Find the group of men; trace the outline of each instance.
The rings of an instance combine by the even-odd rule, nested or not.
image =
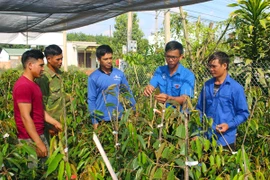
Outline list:
[[[57,132],[62,130],[62,126],[60,122],[60,118],[65,107],[65,101],[69,99],[64,90],[62,81],[60,68],[62,64],[63,57],[61,48],[56,45],[51,45],[46,47],[44,53],[48,64],[44,68],[44,56],[42,52],[38,50],[30,50],[25,52],[22,56],[22,61],[24,72],[14,85],[13,94],[15,119],[18,131],[18,139],[20,143],[23,140],[35,145],[38,157],[45,158],[48,154],[48,141],[51,135],[57,134]],[[202,117],[205,116],[213,119],[212,130],[207,132],[207,137],[211,138],[214,132],[217,139],[218,144],[233,149],[236,137],[237,126],[247,120],[249,113],[245,95],[243,87],[229,76],[228,72],[229,66],[229,56],[223,52],[216,52],[208,58],[208,68],[213,77],[204,84],[198,100],[196,108],[201,112]],[[95,130],[101,122],[110,122],[116,118],[120,119],[123,111],[123,104],[119,101],[119,97],[123,91],[130,94],[127,98],[134,109],[136,103],[127,80],[123,72],[118,69],[113,67],[113,51],[109,45],[100,45],[96,51],[96,56],[100,66],[88,78],[88,95],[87,99],[90,116]],[[166,44],[165,53],[166,65],[157,68],[151,80],[149,85],[144,88],[144,96],[150,96],[156,88],[160,88],[160,93],[154,96],[157,101],[161,103],[166,103],[167,108],[169,105],[168,100],[173,100],[182,105],[190,98],[194,97],[195,76],[191,71],[180,64],[184,54],[182,44],[176,41],[171,41]]]

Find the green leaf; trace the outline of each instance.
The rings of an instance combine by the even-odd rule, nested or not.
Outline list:
[[[10,144],[6,143],[3,148],[2,151],[2,152],[5,157],[8,147],[10,146],[8,145]]]
[[[58,171],[58,180],[62,180],[63,179],[64,171],[64,164],[65,164],[63,160],[60,162],[60,163]]]
[[[3,154],[4,153],[0,152],[0,166],[1,168],[0,169],[2,169],[3,159]]]
[[[114,84],[110,85],[107,89],[108,90],[113,90],[117,85],[118,84]]]
[[[185,143],[181,144],[180,156],[181,155],[185,156],[186,154],[186,143]]]
[[[213,155],[211,155],[210,158],[210,166],[213,166],[215,163]]]
[[[259,127],[258,122],[257,124],[257,119],[252,119],[249,121],[251,129],[255,132],[257,132],[257,131]]]
[[[221,159],[219,155],[216,155],[216,163],[218,168],[220,168],[221,164]]]
[[[185,139],[185,128],[183,124],[179,125],[176,129],[176,134],[175,135],[180,138]]]
[[[218,177],[217,176],[215,180],[223,180],[223,178],[219,176]]]
[[[22,149],[30,155],[37,156],[36,154],[36,150],[32,147],[26,144],[23,144],[22,147]]]
[[[104,115],[102,111],[96,110],[94,111],[94,115],[99,116],[103,116]]]
[[[249,33],[252,34],[254,26],[250,25],[249,28]]]
[[[207,169],[206,165],[203,161],[202,163],[202,171],[204,174],[205,175],[207,171]]]
[[[169,174],[168,172],[167,180],[174,180],[175,178],[174,174],[174,170],[172,170],[174,169],[170,170]]]
[[[144,140],[141,135],[137,135],[137,138],[140,142],[144,150],[145,148],[146,150],[146,144]]]
[[[158,168],[155,173],[154,175],[154,179],[161,179],[162,177],[162,169],[160,168]]]
[[[71,175],[71,170],[70,163],[68,162],[66,162],[66,173],[69,179],[70,179]]]
[[[259,20],[260,22],[260,23],[265,30],[266,28],[266,19]]]
[[[77,167],[77,170],[81,170],[79,169],[85,164],[85,160],[81,161],[80,161]]]
[[[121,151],[124,152],[126,148],[126,147],[130,140],[130,137],[128,137],[124,142],[122,146],[121,147]]]
[[[106,103],[106,107],[115,107],[115,104],[113,103]]]
[[[140,168],[137,172],[136,174],[136,178],[134,179],[141,179],[141,175],[142,175],[144,169],[142,168]],[[129,172],[128,174],[130,174]],[[130,177],[129,178],[130,180]]]
[[[199,160],[202,156],[202,145],[200,139],[198,139],[200,138],[196,139],[196,151],[198,155]]]
[[[185,163],[183,159],[176,159],[175,162],[178,166],[183,167],[185,166]]]
[[[166,158],[167,159],[170,152],[169,149],[169,147],[166,147],[162,153],[162,158]]]
[[[250,59],[246,59],[245,64],[245,66],[247,66],[251,64],[252,62],[252,60]]]
[[[52,155],[47,159],[46,164],[50,164],[52,161],[56,156],[59,152],[60,151],[60,147],[57,147],[54,151]]]
[[[132,169],[135,170],[139,167],[138,157],[137,159],[137,157],[133,159],[132,164]]]
[[[162,143],[158,150],[156,152],[155,150],[156,158],[159,159],[160,158],[165,147],[166,143]]]
[[[257,72],[259,73],[259,80],[260,82],[263,87],[267,87],[267,84],[265,80],[265,75],[262,69],[263,68],[257,68]]]
[[[147,158],[148,158],[146,154],[143,152],[142,153],[142,164],[145,164],[147,162]]]
[[[239,5],[236,3],[231,3],[233,4],[229,4],[226,6],[231,7],[237,7]]]
[[[57,155],[51,162],[48,167],[48,169],[46,173],[46,177],[52,173],[54,171],[55,171],[58,166],[59,163],[62,159],[64,155],[62,154],[57,154]]]
[[[204,150],[206,153],[209,149],[211,144],[209,140],[208,139],[204,139]]]
[[[12,158],[6,158],[7,161],[15,165],[20,169],[22,168],[20,166],[18,160],[16,160]],[[1,166],[2,168],[2,163]]]

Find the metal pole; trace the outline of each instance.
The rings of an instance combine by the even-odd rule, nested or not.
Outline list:
[[[158,41],[157,36],[158,38],[158,14],[159,14],[157,10],[154,12],[156,12],[155,21],[155,45],[157,48]]]
[[[165,18],[164,23],[165,37],[165,43],[168,43],[170,40],[170,9],[166,9],[168,10],[165,10],[164,14]]]
[[[63,31],[63,57],[64,71],[67,71],[68,69],[67,54],[67,35],[66,31]]]
[[[128,53],[130,49],[129,45],[130,47],[130,43],[132,39],[132,19],[133,13],[132,12],[128,12],[128,16],[127,31],[127,51]]]

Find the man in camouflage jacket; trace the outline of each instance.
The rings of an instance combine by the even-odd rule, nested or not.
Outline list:
[[[69,96],[64,92],[63,82],[61,77],[62,73],[60,69],[62,65],[63,58],[62,51],[60,47],[56,45],[50,45],[45,48],[44,53],[47,60],[47,66],[45,66],[43,75],[39,78],[35,80],[40,87],[43,95],[43,100],[44,106],[47,112],[54,118],[60,122],[61,118],[63,115],[64,110],[66,101],[67,101]],[[47,124],[45,127],[45,133],[44,133],[47,139],[49,140],[49,134],[53,135],[57,133],[57,130],[51,126]]]

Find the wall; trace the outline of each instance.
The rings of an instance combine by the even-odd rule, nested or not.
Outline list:
[[[73,65],[78,66],[78,63],[77,50],[75,46],[74,47],[72,42],[67,42],[67,58],[68,66]]]
[[[3,49],[0,54],[0,62],[9,62],[9,56],[7,52]]]

